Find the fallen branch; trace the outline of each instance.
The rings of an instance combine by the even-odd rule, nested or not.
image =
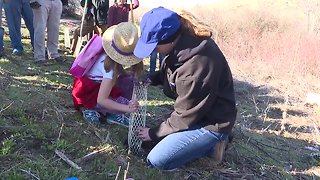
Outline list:
[[[28,175],[38,180],[40,180],[40,178],[32,173],[31,174],[30,168],[28,171],[23,169],[21,169],[19,170],[28,174]]]
[[[81,167],[76,164],[67,157],[60,151],[59,152],[56,148],[55,152],[59,157],[72,167],[78,170],[82,170]]]

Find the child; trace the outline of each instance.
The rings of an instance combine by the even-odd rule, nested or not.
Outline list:
[[[115,1],[114,5],[109,8],[108,15],[108,26],[110,26],[118,24],[122,22],[128,22],[128,18],[129,12],[131,9],[130,4],[127,4],[125,0],[115,0]],[[138,0],[134,0],[134,2],[132,8],[135,9],[139,7],[139,2]]]
[[[138,102],[135,100],[128,100],[131,99],[133,84],[133,76],[137,78],[141,77],[143,70],[143,66],[142,59],[138,58],[133,55],[133,51],[138,39],[138,30],[136,26],[128,22],[124,22],[107,29],[103,35],[102,40],[102,44],[104,51],[92,67],[88,72],[84,78],[76,78],[74,83],[72,95],[73,97],[75,108],[82,111],[85,118],[91,122],[99,122],[100,115],[99,113],[106,115],[108,123],[116,123],[128,127],[128,119],[123,116],[124,113],[130,113],[136,111],[139,106]],[[124,68],[125,66],[130,67],[130,70]]]

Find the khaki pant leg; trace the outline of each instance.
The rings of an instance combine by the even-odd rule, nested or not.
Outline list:
[[[59,30],[60,20],[62,12],[62,2],[59,0],[52,0],[54,1],[48,0],[44,0],[48,2],[45,3],[51,3],[51,5],[48,17],[47,30],[47,45],[49,58],[52,59],[56,58],[60,56],[58,53],[59,41]]]

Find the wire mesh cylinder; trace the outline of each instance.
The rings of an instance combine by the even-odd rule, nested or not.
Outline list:
[[[137,111],[134,112],[130,114],[129,130],[128,135],[128,141],[129,149],[133,154],[138,155],[142,153],[143,152],[141,148],[142,141],[140,140],[135,132],[136,132],[138,127],[145,127],[146,117],[147,94],[147,89],[148,85],[147,83],[139,82],[135,82],[134,85],[132,99],[134,99],[138,101],[140,106]]]

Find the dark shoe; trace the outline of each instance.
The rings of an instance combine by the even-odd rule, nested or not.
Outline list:
[[[37,60],[36,59],[35,64],[40,65],[44,65],[49,61],[45,60]]]
[[[18,56],[22,55],[23,51],[17,49],[13,49],[12,54],[13,55],[17,55]]]
[[[54,57],[53,61],[60,63],[67,61],[62,57],[60,56],[55,58]]]

